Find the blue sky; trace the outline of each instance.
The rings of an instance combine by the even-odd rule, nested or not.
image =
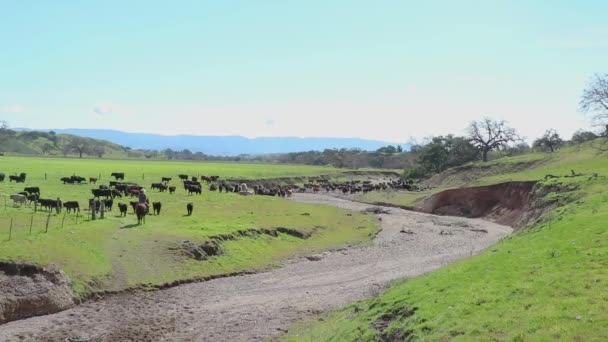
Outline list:
[[[585,84],[594,73],[607,72],[608,46],[607,1],[240,1],[0,1],[0,117],[15,127],[46,128],[110,128],[136,132],[261,136],[325,136],[370,138],[398,142],[430,135],[453,133],[461,134],[469,121],[486,116],[507,120],[525,136],[532,139],[551,127],[568,137],[577,129],[589,127],[589,119],[578,111],[578,101]]]

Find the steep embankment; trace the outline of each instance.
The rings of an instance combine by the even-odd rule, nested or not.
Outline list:
[[[445,190],[429,197],[421,203],[420,209],[425,212],[442,215],[458,216],[474,218],[483,218],[503,224],[515,227],[519,227],[527,223],[536,213],[534,204],[535,200],[534,188],[536,184],[535,180],[526,182],[507,182],[493,185]]]
[[[537,181],[526,204],[526,189],[531,184],[514,186],[510,184],[496,185],[493,190],[501,189],[503,196],[496,197],[489,187],[451,191],[436,195],[425,203],[430,210],[494,217],[502,213],[508,218],[530,206],[541,208],[545,215],[483,253],[425,276],[396,285],[376,299],[356,303],[317,322],[294,327],[288,340],[328,340],[332,339],[368,341],[435,340],[604,340],[608,339],[608,302],[604,299],[608,286],[608,273],[604,271],[608,260],[608,234],[605,223],[608,219],[608,159],[587,147],[576,147],[542,157],[543,162],[518,171],[480,176],[474,180],[474,184],[492,184],[507,181]],[[531,156],[502,160],[500,164],[515,164]],[[465,179],[453,173],[451,179]]]
[[[61,271],[41,267],[28,263],[8,262],[0,261],[0,304],[0,324],[10,321],[37,315],[46,315],[67,309],[73,306],[73,293],[70,286],[70,279]]]

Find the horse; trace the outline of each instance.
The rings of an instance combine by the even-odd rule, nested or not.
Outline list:
[[[144,203],[138,203],[135,207],[135,212],[137,216],[138,221],[138,225],[142,224],[142,220],[145,225],[145,217],[148,212],[148,206]]]

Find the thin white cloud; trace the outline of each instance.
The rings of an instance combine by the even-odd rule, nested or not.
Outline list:
[[[108,104],[98,104],[94,106],[93,111],[95,113],[98,115],[102,116],[107,115],[112,113],[112,107]]]
[[[0,106],[0,113],[11,114],[16,114],[21,113],[25,111],[25,107],[23,105],[17,104],[15,105]]]

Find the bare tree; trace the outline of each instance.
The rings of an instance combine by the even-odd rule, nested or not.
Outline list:
[[[541,148],[546,150],[548,149],[551,153],[560,148],[563,143],[562,139],[554,129],[550,129],[545,132],[543,136],[535,140],[533,144],[534,147]]]
[[[583,112],[592,114],[596,124],[604,124],[608,123],[608,74],[595,74],[583,92],[583,94],[579,103],[580,108]],[[606,127],[606,131],[608,131],[608,124]]]
[[[73,137],[71,142],[69,144],[70,149],[71,149],[79,153],[79,158],[82,158],[82,154],[84,153],[88,153],[90,149],[89,141],[86,139],[79,137]]]
[[[508,147],[509,143],[521,141],[521,139],[513,128],[508,127],[506,121],[497,121],[489,118],[485,118],[480,121],[475,121],[471,122],[468,128],[470,142],[480,150],[482,155],[482,160],[486,163],[488,152],[494,150]]]

